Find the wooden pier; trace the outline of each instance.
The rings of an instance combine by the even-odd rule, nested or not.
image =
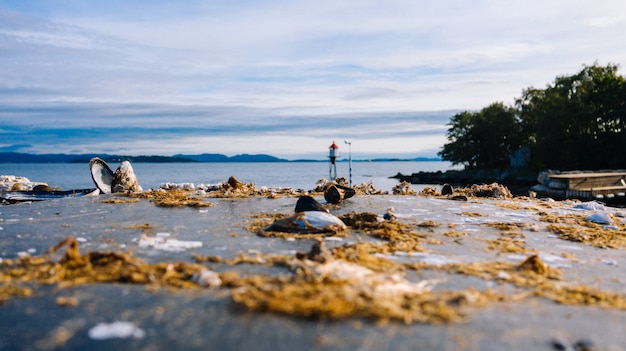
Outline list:
[[[543,172],[539,175],[538,179],[541,184],[533,186],[531,190],[539,196],[547,196],[560,199],[569,199],[596,200],[610,202],[626,202],[626,171],[620,170],[618,171],[608,171],[594,172],[590,171],[578,172],[561,172],[557,173]]]

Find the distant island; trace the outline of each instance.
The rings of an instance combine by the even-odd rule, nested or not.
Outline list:
[[[98,157],[108,162],[120,162],[124,160],[128,160],[132,163],[165,163],[188,162],[279,162],[328,162],[327,159],[320,160],[306,159],[289,160],[265,154],[241,154],[233,156],[228,156],[221,154],[178,154],[171,156],[148,155],[134,156],[103,154],[37,154],[10,152],[0,153],[0,163],[87,163],[94,157]],[[440,158],[417,157],[408,159],[392,158],[381,158],[362,160],[351,160],[354,162],[380,162],[403,161],[441,161]],[[338,162],[347,162],[349,159],[342,159]]]

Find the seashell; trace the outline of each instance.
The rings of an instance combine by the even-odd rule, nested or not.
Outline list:
[[[300,197],[297,202],[295,208],[295,212],[313,211],[330,212],[326,208],[312,197],[307,195]]]
[[[324,197],[326,201],[333,204],[337,204],[355,195],[356,191],[352,188],[344,186],[337,184],[329,184],[324,191]]]
[[[203,268],[198,272],[194,273],[192,277],[192,281],[203,287],[207,287],[211,288],[214,287],[218,287],[222,285],[222,281],[218,273],[204,268]]]
[[[346,229],[346,225],[338,218],[330,213],[318,211],[304,211],[289,217],[278,220],[263,230],[268,231],[272,231],[294,233],[334,233],[338,231]]]
[[[113,180],[111,186],[112,187],[111,191],[115,193],[120,192],[142,192],[143,190],[139,183],[132,167],[129,161],[123,161],[116,170],[114,174]]]
[[[97,188],[104,194],[108,194],[112,192],[111,186],[112,186],[114,175],[113,171],[111,169],[105,161],[101,159],[96,157],[91,159],[89,165],[92,178]]]
[[[395,209],[393,207],[389,207],[386,212],[383,216],[383,219],[386,220],[394,220],[397,218],[394,212],[395,212]]]
[[[585,218],[586,221],[592,222],[600,224],[611,224],[613,223],[613,219],[611,218],[610,214],[604,211],[596,211],[596,212],[590,215]]]

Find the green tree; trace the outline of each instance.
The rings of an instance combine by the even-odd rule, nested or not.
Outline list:
[[[457,114],[451,118],[447,135],[449,141],[438,154],[444,160],[457,164],[463,164],[467,169],[480,168],[497,168],[506,167],[509,162],[509,156],[520,147],[525,139],[520,121],[514,108],[505,106],[502,102],[497,102],[477,112],[471,112],[465,111]]]
[[[542,90],[531,88],[524,90],[521,97],[516,102],[523,130],[529,135],[529,145],[531,149],[532,163],[535,168],[578,169],[626,168],[626,125],[626,85],[623,77],[617,75],[617,65],[609,65],[605,67],[594,65],[585,67],[575,75],[557,77],[553,84]]]

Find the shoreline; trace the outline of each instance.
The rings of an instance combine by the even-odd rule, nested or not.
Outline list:
[[[476,184],[485,184],[498,183],[507,187],[514,196],[528,196],[531,187],[537,183],[537,173],[531,171],[518,169],[509,169],[505,170],[453,170],[430,172],[422,171],[406,175],[399,172],[395,175],[390,177],[414,184],[433,184],[442,185],[447,183],[455,187],[459,187],[463,188]]]

